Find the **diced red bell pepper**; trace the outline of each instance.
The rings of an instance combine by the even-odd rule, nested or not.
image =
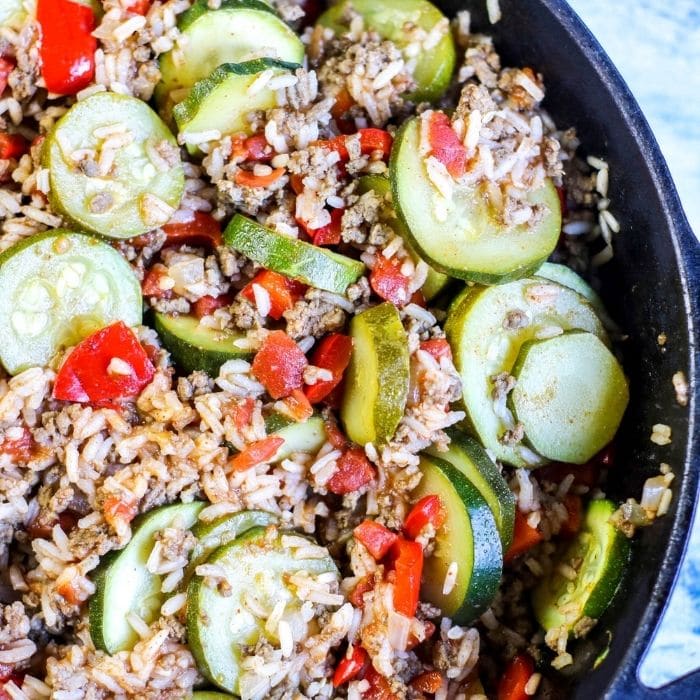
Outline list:
[[[438,362],[442,357],[452,360],[452,355],[451,348],[448,341],[443,338],[436,338],[420,342],[420,348],[435,358]]]
[[[252,160],[258,162],[268,162],[273,158],[274,154],[266,139],[265,135],[261,133],[262,134],[256,134],[247,138],[244,143],[244,146],[247,150],[247,160]]]
[[[359,676],[369,661],[368,653],[360,645],[353,645],[350,657],[346,655],[339,661],[334,673],[332,683],[335,688],[342,686]]]
[[[379,561],[386,555],[398,539],[398,535],[390,530],[380,523],[372,520],[366,519],[359,525],[353,531],[355,538],[362,543],[374,558]]]
[[[363,155],[371,155],[377,151],[381,152],[383,159],[387,159],[391,152],[393,141],[393,137],[387,131],[376,128],[367,128],[358,130],[360,145],[360,150]],[[346,143],[347,136],[341,135],[327,141],[320,141],[316,143],[338,153],[341,163],[346,163],[349,159],[349,154]]]
[[[376,258],[375,263],[370,275],[370,284],[375,293],[381,298],[392,303],[398,307],[402,307],[410,301],[410,280],[400,271],[400,263],[394,259],[388,259],[379,253]]]
[[[147,384],[151,381],[155,373],[155,369],[133,331],[122,322],[117,322],[92,334],[76,346],[63,363],[56,378],[53,391],[53,399],[93,404],[100,406],[113,406],[123,401],[136,398]],[[114,360],[118,360],[122,366],[116,369],[112,364]]]
[[[338,460],[337,470],[328,483],[328,487],[331,492],[338,495],[344,495],[358,490],[372,481],[376,475],[374,468],[367,458],[362,448],[352,448],[345,451]]]
[[[418,606],[423,563],[423,550],[421,544],[400,537],[391,549],[394,560],[395,579],[394,584],[394,610],[408,617],[414,617]]]
[[[9,76],[16,64],[13,58],[11,57],[0,56],[0,95],[2,94],[7,86]]]
[[[451,125],[449,117],[442,112],[435,111],[429,116],[428,138],[432,155],[445,166],[452,177],[457,178],[461,177],[466,172],[466,150]]]
[[[27,152],[29,144],[24,137],[19,134],[11,134],[4,132],[0,132],[0,159],[18,159]]]
[[[499,683],[497,693],[497,700],[528,700],[530,696],[525,691],[528,682],[534,671],[534,664],[532,660],[528,655],[522,654],[518,654],[509,663]]]
[[[339,244],[341,240],[342,218],[345,210],[340,208],[330,210],[330,215],[331,219],[330,223],[323,227],[316,229],[306,229],[311,238],[314,245],[322,246],[327,245],[335,245]]]
[[[566,520],[561,524],[560,533],[561,536],[569,538],[576,536],[581,528],[582,522],[582,499],[578,496],[574,494],[567,494],[564,498],[564,504],[567,510],[568,516]]]
[[[167,244],[184,244],[217,247],[223,243],[220,223],[209,214],[205,212],[198,211],[193,213],[192,218],[184,222],[171,222],[161,227],[167,238]]]
[[[150,9],[151,5],[151,0],[131,0],[126,9],[130,12],[141,15],[146,15]]]
[[[391,690],[391,685],[388,679],[375,670],[371,663],[364,674],[364,678],[369,684],[369,688],[362,693],[363,700],[398,700],[398,696]]]
[[[222,294],[222,295],[215,297],[209,295],[202,297],[195,302],[193,306],[193,310],[196,317],[200,319],[206,316],[213,314],[217,309],[225,307],[231,304],[231,297],[227,294]]]
[[[13,462],[22,461],[28,461],[32,456],[34,445],[34,441],[31,433],[27,427],[23,427],[22,437],[11,440],[4,440],[0,445],[0,453],[10,455]]]
[[[251,423],[255,407],[255,401],[252,397],[248,397],[237,403],[234,407],[232,413],[234,424],[237,430],[240,431],[246,428]]]
[[[410,685],[413,689],[423,693],[434,694],[442,687],[443,679],[442,674],[436,671],[426,671],[416,676],[410,681]]]
[[[243,471],[257,465],[271,460],[284,442],[284,438],[277,436],[268,436],[249,445],[241,452],[236,455],[230,460],[229,465],[236,471]]]
[[[257,284],[268,292],[270,300],[270,306],[269,317],[275,320],[279,320],[285,311],[290,310],[303,295],[306,289],[304,285],[281,274],[270,270],[262,270],[242,289],[241,294],[250,301],[255,303],[255,296],[252,284]]]
[[[144,296],[149,298],[153,297],[161,299],[169,299],[172,295],[172,289],[164,289],[161,285],[161,280],[167,276],[167,268],[159,263],[157,263],[147,271],[142,282],[142,292]]]
[[[284,331],[273,331],[267,335],[255,357],[252,364],[252,373],[265,387],[270,396],[274,399],[279,399],[289,395],[296,389],[300,389],[303,384],[303,373],[308,363],[307,358],[296,343]]]
[[[236,173],[234,177],[235,183],[241,186],[253,188],[269,187],[271,185],[284,175],[286,169],[282,168],[277,168],[272,170],[269,174],[263,175],[257,175],[252,171],[240,169]]]
[[[137,513],[137,504],[135,500],[129,499],[125,496],[121,498],[116,496],[108,496],[105,500],[102,508],[105,521],[116,530],[117,523],[128,523],[132,521]]]
[[[504,555],[504,562],[510,562],[542,541],[543,537],[539,530],[530,526],[527,521],[527,516],[519,510],[516,510],[512,543]]]
[[[332,379],[318,381],[312,385],[307,385],[304,390],[306,395],[312,404],[318,403],[327,397],[342,380],[345,371],[350,362],[352,351],[352,339],[346,335],[335,333],[324,337],[315,350],[311,359],[312,365],[328,370],[333,374]]]
[[[375,583],[374,576],[370,574],[365,576],[360,579],[351,592],[348,597],[350,603],[357,608],[364,608],[364,595],[375,588]]]
[[[92,35],[95,25],[95,17],[93,9],[89,5],[71,0],[39,0],[37,7],[37,19],[41,27],[42,35],[40,50],[42,75],[48,91],[56,94],[73,95],[89,85],[93,80],[95,69],[94,56],[98,41]]]
[[[436,530],[445,522],[445,513],[440,498],[436,495],[426,495],[417,502],[406,517],[403,528],[405,534],[408,538],[415,539],[427,524],[432,524]]]
[[[288,411],[295,421],[300,422],[306,422],[313,414],[313,407],[304,393],[301,389],[295,389],[289,396],[284,398],[283,401],[286,405]]]

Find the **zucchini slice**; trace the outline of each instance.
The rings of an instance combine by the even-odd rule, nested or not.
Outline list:
[[[285,605],[285,618],[299,612],[302,603],[288,579],[291,574],[302,571],[314,575],[331,572],[339,576],[337,568],[330,555],[322,558],[296,558],[295,551],[282,545],[284,533],[279,533],[273,538],[266,528],[258,527],[250,530],[214,552],[207,562],[221,567],[226,573],[228,586],[222,593],[215,583],[196,575],[191,579],[188,589],[187,621],[188,641],[200,671],[217,687],[237,695],[241,694],[239,686],[240,666],[245,647],[254,646],[261,637],[278,644],[278,638],[265,629],[264,620],[253,615],[245,601],[251,597],[260,608],[271,611],[277,602],[283,601]]]
[[[157,114],[140,99],[111,92],[99,92],[75,104],[55,125],[45,140],[42,150],[42,166],[49,169],[50,188],[49,197],[53,208],[82,228],[112,238],[127,238],[139,235],[165,224],[179,205],[184,189],[184,173],[177,144],[172,134]]]
[[[502,548],[499,532],[492,511],[477,489],[462,472],[446,461],[431,455],[422,454],[420,464],[423,477],[413,495],[418,499],[427,495],[439,495],[446,517],[444,524],[437,532],[433,554],[425,560],[421,593],[421,599],[439,607],[443,614],[458,624],[468,624],[489,606],[498,589],[502,570]],[[453,563],[457,565],[456,581],[449,592],[444,593],[446,574]]]
[[[630,544],[626,537],[609,522],[616,509],[615,504],[608,500],[591,500],[587,509],[582,530],[574,540],[559,553],[553,562],[551,571],[544,577],[533,591],[532,602],[536,618],[545,631],[565,626],[571,633],[584,616],[597,621],[609,605],[620,585],[630,554]],[[575,580],[565,577],[558,569],[565,564],[576,572]]]
[[[179,18],[178,26],[181,36],[185,39],[177,49],[163,54],[160,58],[161,81],[156,88],[156,99],[162,108],[169,97],[174,104],[182,100],[176,99],[178,91],[184,97],[190,88],[198,81],[208,77],[219,65],[226,63],[237,63],[254,58],[267,57],[301,65],[304,57],[304,46],[294,31],[266,3],[255,0],[224,0],[218,9],[210,9],[207,0],[198,0]]]
[[[197,520],[198,514],[205,507],[203,502],[186,503],[178,503],[157,508],[141,516],[134,521],[132,538],[122,550],[112,552],[105,556],[92,576],[96,590],[89,603],[89,622],[90,634],[95,647],[111,655],[132,648],[140,638],[126,619],[128,613],[134,613],[149,625],[160,615],[160,608],[168,595],[161,592],[163,576],[150,573],[145,566],[155,544],[155,535],[166,528],[175,527],[190,528]]]
[[[445,19],[439,9],[426,0],[383,0],[379,3],[374,0],[342,0],[331,7],[317,20],[322,26],[331,28],[336,34],[341,35],[348,32],[348,26],[344,18],[350,8],[361,15],[367,28],[376,31],[381,37],[392,41],[401,49],[406,48],[412,41],[407,31],[406,24],[416,26],[429,33],[437,24]],[[456,63],[456,51],[451,32],[447,26],[445,33],[436,46],[429,51],[423,49],[418,56],[413,76],[417,84],[416,90],[405,97],[415,102],[435,102],[442,96],[449,86]]]
[[[402,126],[395,140],[390,161],[390,172],[394,205],[410,235],[414,246],[422,258],[438,270],[451,276],[486,284],[500,283],[530,275],[543,263],[555,248],[561,231],[561,207],[556,189],[549,179],[540,189],[528,193],[529,204],[544,206],[543,215],[535,225],[505,225],[491,208],[480,187],[455,184],[452,199],[446,200],[429,180],[420,146],[420,118],[413,118]],[[444,216],[436,214],[436,205],[440,199],[445,206]]]
[[[299,65],[268,58],[262,58],[240,63],[222,63],[207,77],[196,82],[185,99],[173,107],[173,115],[180,135],[186,138],[190,134],[215,130],[222,134],[251,133],[251,124],[248,118],[251,112],[269,110],[277,105],[276,91],[264,86],[259,88],[253,84],[268,70],[274,76],[297,69]]]
[[[228,694],[211,691],[195,691],[192,695],[192,700],[226,700],[228,697],[229,699],[234,696]]]
[[[396,235],[402,238],[408,252],[416,264],[421,258],[412,246],[410,236],[402,222],[396,215],[392,205],[387,201],[382,217],[385,223],[392,228]],[[368,191],[372,190],[386,201],[392,197],[390,181],[387,177],[380,175],[362,175],[358,181],[358,192],[362,194]],[[429,266],[426,280],[421,288],[424,298],[429,301],[436,297],[450,283],[450,277]]]
[[[462,295],[460,301],[451,307],[445,327],[456,365],[462,379],[464,404],[469,424],[481,443],[494,454],[497,459],[517,467],[533,467],[545,463],[547,459],[520,444],[509,444],[502,439],[507,430],[514,426],[514,419],[509,426],[505,396],[500,402],[494,399],[494,377],[504,372],[511,372],[523,344],[553,330],[580,330],[595,334],[607,344],[607,335],[591,304],[577,293],[565,286],[535,278],[528,278],[493,287],[474,287]]]
[[[408,339],[396,307],[389,303],[384,303],[361,312],[352,318],[350,325],[350,334],[353,340],[353,349],[345,380],[345,386],[340,412],[340,417],[349,438],[358,445],[389,442],[404,414],[409,388],[409,358]]]
[[[274,456],[270,459],[270,463],[276,463],[288,458],[295,452],[315,454],[327,440],[327,436],[323,418],[319,415],[314,415],[304,422],[296,422],[280,414],[273,414],[265,420],[267,433],[283,438],[284,442],[278,449]]]
[[[512,540],[515,514],[515,497],[499,469],[486,452],[475,440],[458,429],[451,428],[446,431],[450,438],[449,451],[439,452],[434,447],[428,448],[427,453],[434,457],[440,458],[451,463],[454,467],[464,474],[480,493],[489,506],[494,516],[501,539],[503,551],[507,550]]]
[[[590,333],[570,332],[547,340],[531,341],[524,344],[512,373],[517,382],[509,397],[509,403],[517,420],[523,424],[526,438],[536,451],[548,459],[574,464],[585,463],[611,442],[620,424],[629,399],[627,380],[616,358],[599,338]]]
[[[213,377],[218,376],[221,365],[232,359],[249,359],[254,354],[249,350],[240,348],[235,344],[246,335],[230,331],[218,330],[201,325],[195,316],[187,315],[174,316],[156,312],[154,316],[154,325],[164,345],[171,354],[173,360],[186,374],[198,370],[203,371]]]
[[[341,294],[363,274],[365,267],[361,262],[309,243],[288,237],[271,230],[240,214],[236,214],[225,230],[224,237],[226,244],[255,261],[267,269],[274,271],[313,287]]]
[[[27,237],[0,255],[0,336],[4,340],[0,346],[0,361],[11,375],[33,366],[47,366],[59,350],[76,344],[93,332],[119,319],[129,326],[141,324],[142,302],[140,285],[128,263],[116,250],[102,241],[89,235],[60,229]]]

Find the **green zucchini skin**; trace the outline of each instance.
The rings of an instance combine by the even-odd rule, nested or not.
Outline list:
[[[502,571],[503,551],[498,528],[491,509],[481,494],[465,475],[448,461],[423,453],[420,464],[423,479],[414,493],[416,499],[429,495],[439,495],[446,515],[445,523],[439,528],[435,539],[436,545],[433,554],[425,561],[421,599],[439,607],[443,614],[459,624],[469,624],[490,605],[498,589]],[[445,575],[452,561],[458,564],[457,582],[451,592],[445,596],[442,591]]]

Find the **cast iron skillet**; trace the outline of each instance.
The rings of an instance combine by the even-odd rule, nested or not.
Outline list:
[[[505,65],[529,65],[544,75],[547,92],[546,106],[560,126],[575,125],[582,140],[583,152],[602,156],[610,162],[612,210],[622,223],[622,231],[615,239],[615,259],[602,269],[603,297],[612,315],[630,337],[622,348],[631,386],[630,406],[620,436],[617,462],[606,490],[613,498],[640,497],[643,480],[658,473],[659,462],[669,462],[676,475],[671,513],[640,533],[633,542],[633,558],[624,590],[589,638],[577,648],[577,661],[570,673],[563,697],[591,700],[605,697],[626,700],[700,698],[700,671],[658,690],[647,689],[637,678],[638,667],[660,619],[681,562],[697,493],[700,463],[700,246],[691,232],[665,162],[647,123],[623,80],[591,33],[563,0],[500,0],[504,18],[494,27],[487,22],[484,0],[435,0],[449,16],[461,9],[471,10],[475,29],[493,35]],[[676,403],[671,376],[683,369],[692,387],[690,405],[684,409]],[[674,437],[670,446],[658,447],[649,441],[652,424],[661,422],[671,425]],[[593,671],[593,661],[612,635],[608,657]],[[663,348],[658,345],[656,336],[663,331],[669,339]]]

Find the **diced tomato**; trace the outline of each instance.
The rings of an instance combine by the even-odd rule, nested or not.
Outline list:
[[[7,85],[9,76],[15,66],[15,60],[11,57],[0,56],[0,95],[3,93]]]
[[[231,299],[229,295],[224,294],[217,297],[209,296],[209,295],[202,297],[195,302],[193,306],[193,310],[196,317],[200,319],[211,314],[218,309],[230,305]]]
[[[578,534],[582,523],[582,499],[578,496],[574,494],[567,494],[564,498],[564,504],[567,510],[568,518],[561,524],[560,533],[563,537],[571,538]]]
[[[345,210],[341,208],[330,210],[330,215],[331,219],[330,223],[323,227],[316,229],[307,229],[308,233],[311,237],[313,244],[318,246],[329,245],[335,245],[339,244],[341,240],[342,218]]]
[[[400,537],[392,547],[392,554],[394,561],[395,580],[394,585],[394,610],[408,617],[414,617],[418,605],[423,564],[423,550],[420,544]]]
[[[366,519],[359,525],[353,531],[355,538],[362,543],[374,558],[379,561],[386,555],[398,539],[398,535],[376,521]]]
[[[126,497],[108,496],[105,500],[102,508],[105,520],[109,525],[115,529],[117,528],[117,523],[130,523],[136,515],[137,511],[137,504],[135,500],[131,500]]]
[[[24,137],[19,134],[11,134],[4,132],[0,132],[0,159],[18,159],[27,152],[29,144]]]
[[[265,135],[261,133],[248,137],[244,144],[248,154],[247,159],[259,162],[266,162],[272,159],[274,154],[266,139]]]
[[[343,434],[334,418],[327,418],[324,422],[324,424],[328,440],[334,448],[343,450],[347,447],[348,441],[344,434]]]
[[[250,301],[255,303],[255,295],[252,284],[257,284],[268,292],[270,300],[270,309],[268,316],[275,320],[279,320],[285,311],[290,310],[307,289],[304,285],[279,273],[268,270],[262,270],[242,289],[241,294]]]
[[[371,663],[364,674],[364,678],[369,684],[369,688],[362,693],[363,700],[398,700],[398,696],[391,690],[391,685],[388,679],[375,670]]]
[[[150,9],[151,5],[151,0],[131,0],[126,9],[130,12],[141,15],[146,15]]]
[[[403,528],[405,534],[408,538],[415,539],[420,533],[426,525],[431,524],[436,530],[445,522],[445,513],[440,499],[438,495],[426,495],[417,502],[412,508],[405,520]]]
[[[300,389],[303,384],[303,373],[308,363],[307,358],[296,343],[284,331],[273,331],[267,335],[260,349],[255,356],[252,365],[252,373],[265,387],[267,391],[273,399],[279,399],[289,395],[296,389]]]
[[[516,510],[512,543],[504,555],[504,562],[510,562],[542,541],[543,537],[539,530],[530,526],[527,521],[527,515],[523,514],[520,510]]]
[[[232,413],[234,424],[237,430],[240,431],[246,428],[251,423],[255,407],[255,401],[252,397],[248,397],[237,403],[233,409]]]
[[[145,297],[154,297],[160,299],[167,299],[171,298],[173,293],[171,289],[164,289],[161,285],[161,280],[168,275],[166,266],[157,263],[147,271],[142,282],[142,292]]]
[[[313,407],[304,393],[301,389],[296,389],[287,397],[283,399],[291,416],[298,422],[306,422],[313,414]]]
[[[365,667],[369,660],[367,653],[360,645],[353,645],[350,657],[346,655],[339,661],[334,673],[332,682],[334,687],[337,688],[345,684],[359,676]]]
[[[307,397],[313,404],[318,403],[328,396],[334,388],[338,386],[350,361],[352,352],[352,339],[346,335],[335,333],[324,337],[315,350],[311,359],[311,364],[331,372],[333,376],[331,380],[321,380],[312,385],[307,385],[304,390]]]
[[[428,137],[432,155],[445,166],[452,177],[457,178],[461,177],[466,172],[466,150],[451,125],[449,117],[442,112],[435,111],[429,116]]]
[[[221,224],[209,214],[201,211],[193,212],[192,218],[184,222],[171,222],[161,227],[167,238],[167,244],[180,244],[199,245],[215,247],[222,245]]]
[[[374,576],[370,574],[361,578],[349,595],[348,599],[351,604],[357,608],[364,608],[364,595],[375,588],[375,583]]]
[[[133,331],[122,322],[117,322],[92,334],[76,346],[63,363],[56,378],[53,391],[54,399],[105,406],[136,398],[154,376],[155,369]],[[114,367],[118,360],[119,367]]]
[[[20,461],[26,461],[31,458],[34,445],[34,441],[31,433],[27,427],[24,427],[21,437],[10,440],[5,439],[0,445],[0,453],[10,455],[13,462]]]
[[[269,187],[271,185],[284,175],[286,169],[282,168],[277,168],[272,170],[269,174],[263,175],[256,175],[252,171],[240,169],[236,173],[234,177],[235,183],[241,186],[253,188]]]
[[[499,683],[497,693],[497,700],[528,700],[529,696],[525,691],[528,682],[534,671],[534,664],[531,658],[524,654],[518,654],[509,663]]]
[[[383,159],[387,159],[390,154],[393,142],[393,137],[387,131],[376,128],[367,128],[358,130],[360,145],[360,150],[363,155],[371,155],[376,152],[381,152]],[[349,154],[346,143],[347,136],[342,135],[329,140],[317,142],[317,145],[325,146],[331,150],[337,152],[342,163],[346,163],[349,159]]]
[[[392,303],[399,308],[409,302],[410,296],[409,288],[410,284],[409,278],[402,274],[399,261],[393,259],[389,260],[379,253],[376,258],[375,263],[370,275],[370,284],[375,293],[381,298]]]
[[[425,693],[434,694],[442,687],[443,679],[442,674],[436,671],[426,671],[413,678],[410,682],[411,687],[415,690]]]
[[[37,6],[37,19],[41,27],[41,36],[40,50],[42,75],[48,91],[56,94],[73,95],[89,85],[93,80],[95,68],[94,54],[97,47],[97,39],[91,34],[95,28],[95,17],[93,9],[89,5],[71,0],[39,0]]]
[[[443,338],[436,338],[420,342],[420,348],[434,357],[438,362],[442,357],[452,360],[452,355],[451,348],[448,341]]]
[[[284,438],[277,436],[268,436],[249,445],[241,452],[233,457],[230,461],[230,466],[236,471],[243,471],[258,464],[268,461],[273,457],[284,442]]]
[[[338,460],[336,473],[331,478],[328,483],[328,487],[331,492],[338,495],[344,495],[356,491],[371,482],[376,476],[375,470],[367,458],[362,448],[352,448],[345,451]]]

